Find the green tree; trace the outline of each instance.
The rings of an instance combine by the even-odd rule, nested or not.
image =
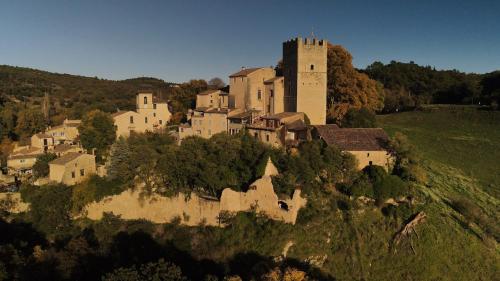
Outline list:
[[[21,138],[25,138],[29,137],[34,134],[40,132],[44,130],[46,126],[44,119],[43,113],[39,110],[31,108],[26,108],[28,109],[21,110],[18,115],[17,120],[15,131],[17,135]]]
[[[95,110],[88,113],[83,117],[81,125],[79,126],[80,140],[84,148],[89,150],[96,149],[96,157],[98,161],[102,161],[102,156],[106,154],[116,138],[116,130],[113,119],[110,114],[97,110]]]
[[[395,161],[393,171],[394,174],[397,175],[403,179],[418,182],[425,183],[427,180],[427,176],[425,170],[421,166],[421,159],[416,149],[409,141],[406,135],[405,135],[397,131],[394,137],[390,141],[389,145],[392,152],[395,156]]]
[[[167,262],[163,259],[161,259],[156,262],[152,262],[144,264],[139,267],[135,266],[124,268],[119,268],[114,271],[103,276],[102,279],[104,281],[184,281],[188,279],[183,276],[180,268],[173,263]]]
[[[360,108],[361,109],[350,108],[344,116],[341,122],[342,127],[355,128],[372,128],[376,127],[375,113],[364,107]]]
[[[57,158],[57,155],[52,153],[45,153],[37,157],[36,161],[32,168],[34,177],[37,178],[45,177],[49,175],[49,162]]]

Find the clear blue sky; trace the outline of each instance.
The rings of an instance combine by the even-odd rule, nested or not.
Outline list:
[[[63,73],[77,74],[112,79],[122,79],[140,76],[151,76],[178,83],[193,78],[209,79],[218,76],[224,79],[242,66],[273,66],[281,56],[281,42],[290,38],[310,35],[312,28],[317,36],[344,46],[353,54],[355,66],[362,68],[377,60],[387,63],[392,60],[409,61],[442,69],[457,69],[462,71],[484,73],[500,68],[500,0],[455,1],[443,0],[420,0],[312,1],[254,1],[208,1],[90,1],[46,1],[0,0],[0,64],[23,66]]]

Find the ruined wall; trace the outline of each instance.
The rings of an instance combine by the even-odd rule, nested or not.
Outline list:
[[[268,160],[264,176],[253,183],[247,192],[239,192],[226,188],[222,193],[220,201],[203,198],[193,193],[188,199],[183,193],[173,197],[165,197],[157,195],[141,200],[139,191],[128,190],[118,195],[108,197],[99,202],[94,202],[86,207],[83,215],[94,220],[100,220],[105,212],[120,216],[123,219],[144,219],[156,223],[167,223],[179,218],[182,224],[193,226],[201,224],[216,226],[222,226],[219,221],[219,215],[226,212],[233,213],[255,210],[256,212],[263,213],[273,219],[295,224],[299,209],[306,206],[306,200],[300,196],[300,190],[296,190],[291,199],[283,200],[279,203],[278,197],[273,189],[271,176],[278,174],[276,168]],[[288,210],[279,207],[280,203],[286,205]]]

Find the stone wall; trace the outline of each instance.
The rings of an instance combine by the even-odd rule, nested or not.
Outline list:
[[[144,219],[156,223],[167,223],[179,219],[182,224],[193,226],[201,224],[216,226],[221,226],[219,218],[220,213],[235,213],[243,211],[254,211],[264,214],[273,219],[295,224],[299,209],[306,206],[306,199],[301,197],[300,190],[295,190],[292,198],[280,201],[273,189],[271,177],[277,174],[277,170],[269,159],[263,177],[251,184],[247,192],[239,192],[226,188],[222,193],[220,201],[206,198],[193,194],[189,197],[181,193],[174,197],[166,197],[155,195],[141,200],[139,191],[128,190],[118,195],[108,197],[99,202],[94,202],[86,207],[83,215],[94,220],[100,220],[104,213],[112,213],[119,216],[123,219]]]

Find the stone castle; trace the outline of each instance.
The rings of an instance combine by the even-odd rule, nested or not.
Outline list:
[[[219,90],[209,90],[198,94],[195,109],[191,110],[188,115],[189,124],[182,124],[179,129],[179,136],[181,140],[186,137],[194,135],[208,138],[217,133],[224,132],[231,134],[238,133],[241,129],[246,128],[250,134],[264,142],[274,146],[280,146],[288,142],[298,141],[305,134],[307,122],[314,125],[322,125],[326,123],[327,98],[327,41],[300,37],[283,43],[283,76],[278,76],[273,68],[268,67],[256,68],[245,68],[229,76],[229,94]]]

